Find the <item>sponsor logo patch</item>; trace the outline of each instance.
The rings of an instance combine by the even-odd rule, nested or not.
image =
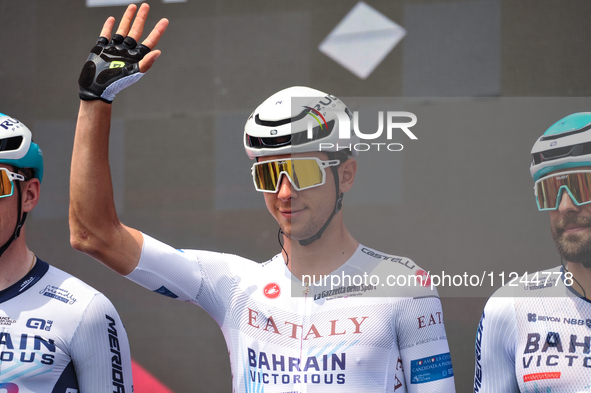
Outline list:
[[[541,372],[543,373],[538,373],[528,374],[523,376],[524,382],[528,382],[533,381],[548,379],[560,379],[561,377],[561,372]]]
[[[70,305],[74,304],[77,300],[68,290],[50,285],[49,285],[39,292],[39,293],[43,295],[60,301]]]
[[[454,375],[452,366],[451,357],[449,352],[429,357],[413,360],[411,362],[411,384],[420,384],[439,380],[451,377]]]
[[[162,286],[156,290],[153,291],[153,292],[169,297],[174,299],[179,297],[177,295],[164,286]]]
[[[417,281],[421,285],[425,287],[430,286],[431,284],[431,278],[426,271],[420,269],[416,271]]]
[[[16,323],[16,320],[12,320],[10,317],[6,316],[0,316],[0,326],[9,326],[14,323]]]
[[[28,328],[49,331],[51,330],[53,324],[53,320],[47,320],[36,318],[30,318],[27,320],[26,327]]]
[[[281,291],[279,285],[275,283],[269,283],[264,287],[263,292],[265,296],[266,297],[270,299],[274,299],[280,296]]]

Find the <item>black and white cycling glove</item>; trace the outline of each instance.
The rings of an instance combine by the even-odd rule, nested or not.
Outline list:
[[[99,99],[107,103],[111,103],[117,93],[136,82],[144,75],[139,69],[139,62],[151,50],[147,46],[139,44],[132,38],[115,34],[110,42],[106,37],[100,37],[90,54],[81,72],[79,79],[79,95],[82,100],[95,100]]]

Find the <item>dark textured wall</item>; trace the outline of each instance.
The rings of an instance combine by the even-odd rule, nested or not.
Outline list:
[[[559,264],[550,236],[546,215],[536,211],[528,169],[532,143],[548,126],[569,113],[591,109],[591,47],[590,3],[586,1],[367,1],[371,6],[406,29],[408,33],[366,80],[360,79],[318,50],[318,45],[357,2],[197,1],[178,3],[153,2],[148,26],[164,16],[172,22],[159,46],[163,53],[152,70],[138,83],[115,99],[111,155],[116,201],[122,221],[179,248],[202,248],[239,254],[262,262],[278,252],[275,223],[265,210],[262,198],[252,188],[248,160],[241,151],[242,126],[249,113],[270,94],[289,85],[308,85],[340,97],[364,115],[380,105],[417,114],[416,142],[397,136],[405,151],[361,156],[357,187],[345,200],[345,216],[352,233],[363,243],[388,253],[409,256],[427,271],[474,274],[540,270]],[[78,104],[76,79],[107,15],[121,16],[124,6],[87,8],[84,1],[1,0],[0,5],[0,111],[27,123],[44,152],[46,169],[41,201],[27,225],[28,242],[38,255],[103,291],[119,309],[129,335],[134,358],[176,392],[196,391],[199,386],[210,392],[230,392],[230,371],[224,339],[211,318],[199,309],[143,290],[89,258],[70,249],[67,222],[69,164]],[[459,393],[471,391],[475,331],[485,300],[500,283],[480,289],[444,288],[440,290]],[[366,97],[379,97],[377,106],[364,104]]]

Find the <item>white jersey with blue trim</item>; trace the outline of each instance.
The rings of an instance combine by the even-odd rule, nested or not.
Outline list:
[[[301,285],[300,281],[293,278],[280,253],[269,261],[261,264],[234,255],[194,250],[176,250],[144,234],[144,245],[138,267],[127,277],[148,289],[176,299],[197,304],[208,312],[221,327],[230,353],[234,392],[398,392],[455,392],[453,372],[445,330],[440,300],[435,289],[430,288],[429,284],[400,287],[349,283],[331,288]],[[360,245],[352,257],[332,275],[346,277],[379,274],[383,280],[385,272],[406,277],[422,277],[426,274],[409,259],[382,254]]]
[[[0,293],[0,392],[13,393],[108,393],[117,392],[133,393],[130,351],[126,333],[118,314],[109,300],[102,294],[76,278],[38,259],[33,269],[22,279]]]
[[[529,275],[526,283],[515,280],[515,287],[506,286],[499,289],[487,302],[478,329],[476,341],[476,368],[474,386],[474,392],[480,393],[499,392],[513,393],[524,392],[562,393],[573,392],[591,392],[591,303],[574,292],[563,280],[564,270],[560,267]]]

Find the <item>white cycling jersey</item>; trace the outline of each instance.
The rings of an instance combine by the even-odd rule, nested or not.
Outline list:
[[[591,392],[591,303],[577,294],[564,280],[564,271],[561,266],[528,276],[527,282],[513,281],[514,287],[506,286],[499,289],[487,302],[478,329],[476,341],[476,367],[474,389],[476,393],[502,392],[506,393],[529,392],[560,393]]]
[[[105,296],[76,278],[38,259],[33,269],[22,279],[0,293],[0,393],[107,393],[118,392],[133,393],[132,383],[131,360],[127,336],[119,316],[111,303]]]
[[[403,287],[348,283],[331,288],[311,286],[303,287],[300,281],[294,279],[280,254],[269,261],[261,264],[233,255],[193,250],[176,250],[145,235],[139,266],[127,277],[149,289],[167,296],[199,305],[213,317],[222,329],[230,353],[234,392],[455,392],[453,374],[440,302],[436,291],[429,286],[413,285]],[[425,275],[410,259],[383,254],[360,245],[352,257],[332,275],[346,277],[379,274],[383,280],[385,272],[410,278]]]

